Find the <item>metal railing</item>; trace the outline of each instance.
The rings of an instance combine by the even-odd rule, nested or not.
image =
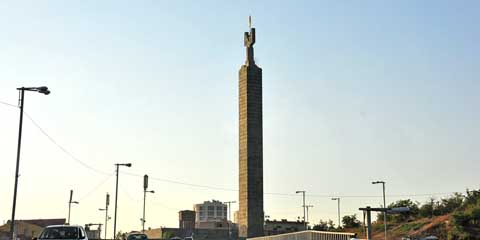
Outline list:
[[[320,231],[314,231],[310,230],[306,231],[291,233],[275,235],[261,237],[251,238],[247,238],[250,240],[349,240],[356,237],[355,233],[330,232]]]

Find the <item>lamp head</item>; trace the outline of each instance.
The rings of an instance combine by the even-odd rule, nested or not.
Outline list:
[[[398,207],[394,208],[392,208],[386,212],[390,213],[402,213],[409,212],[410,210],[410,208],[408,207]]]
[[[114,165],[121,166],[131,167],[133,165],[130,163],[117,163]]]
[[[36,90],[40,93],[44,93],[42,94],[49,95],[50,93],[50,92],[48,88],[49,87],[43,86],[39,87],[36,88]]]

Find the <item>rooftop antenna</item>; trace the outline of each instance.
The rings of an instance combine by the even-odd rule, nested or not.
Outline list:
[[[252,19],[250,14],[248,19],[249,23],[248,21],[249,24],[249,28],[252,28]]]

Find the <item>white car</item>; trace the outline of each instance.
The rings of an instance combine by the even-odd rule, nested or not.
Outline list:
[[[39,236],[38,238],[34,238],[33,240],[88,240],[88,238],[85,231],[82,226],[70,225],[52,225],[46,227]]]

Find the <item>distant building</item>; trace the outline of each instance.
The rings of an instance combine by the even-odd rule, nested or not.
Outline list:
[[[305,230],[305,225],[303,221],[289,221],[285,219],[280,220],[282,221],[272,220],[266,220],[265,223],[264,229],[265,235],[273,235],[303,231]]]
[[[179,212],[179,229],[183,229],[187,231],[193,231],[194,228],[195,230],[195,211],[188,210],[184,210]]]
[[[178,228],[172,228],[162,227],[154,229],[149,229],[145,231],[149,239],[170,239],[174,237],[184,238],[191,237],[196,240],[215,240],[236,239],[238,238],[238,232],[235,226],[227,221],[227,206],[219,201],[214,200],[212,201],[207,201],[201,204],[193,205],[196,211],[186,210],[179,211],[179,224]],[[200,215],[202,217],[200,222],[196,219],[200,219]],[[202,214],[198,213],[203,210]]]
[[[228,209],[226,204],[216,200],[206,201],[203,203],[194,205],[194,210],[196,214],[196,220],[195,218],[197,228],[203,226],[212,224],[201,224],[208,222],[226,222],[227,220]]]
[[[41,227],[44,228],[51,225],[63,225],[66,223],[66,219],[64,218],[58,218],[56,219],[35,219],[21,220],[17,220],[20,221],[25,222],[31,224],[33,224]]]
[[[238,224],[238,221],[239,211],[235,211],[234,214],[233,223]]]
[[[224,221],[211,221],[196,223],[196,228],[199,229],[228,229],[229,227],[229,222],[226,220],[222,220]]]
[[[65,224],[66,218],[60,218],[58,219],[41,219],[19,220],[15,220],[15,227],[16,231],[17,239],[22,240],[29,240],[33,237],[37,237],[42,231],[46,226],[53,225],[58,225]],[[0,226],[0,240],[11,240],[10,229],[10,220],[4,225]]]
[[[102,239],[101,234],[102,231],[101,226],[104,224],[85,224],[85,225],[84,229],[87,235],[88,239]],[[92,226],[96,227],[97,228],[92,228]]]
[[[183,229],[175,228],[170,228],[160,227],[162,228],[152,229],[146,230],[145,233],[149,239],[159,239],[161,238],[166,239],[170,239],[174,237],[184,238],[188,237],[192,237],[196,240],[227,240],[231,235],[231,239],[237,239],[238,235],[237,231],[233,230],[230,234],[228,229],[195,229],[190,234]]]

